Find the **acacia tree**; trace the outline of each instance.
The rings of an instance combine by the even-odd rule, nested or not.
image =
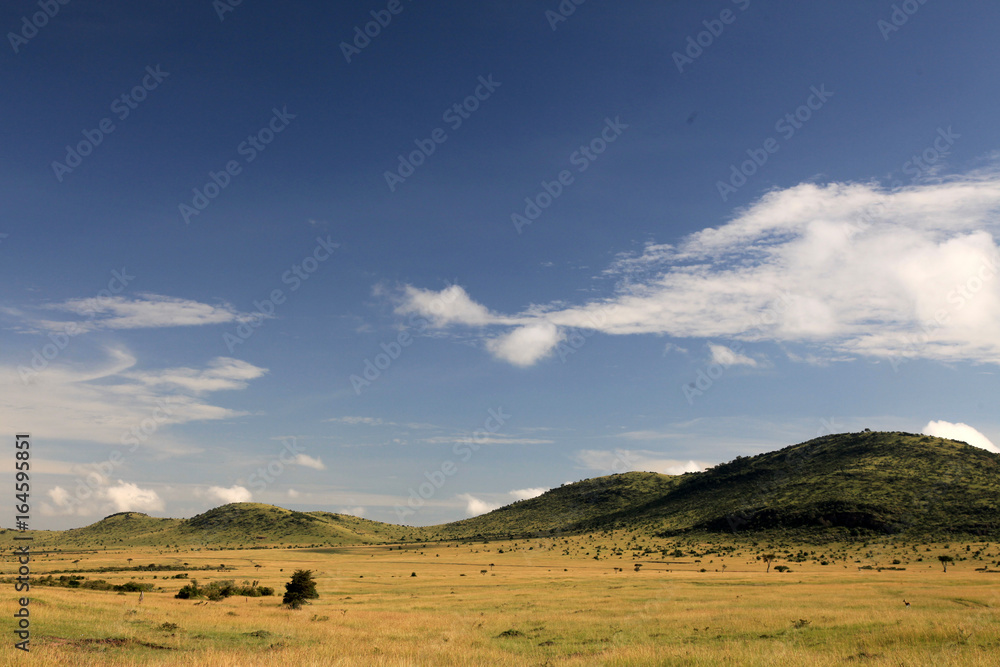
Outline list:
[[[319,595],[316,590],[316,582],[312,579],[312,570],[296,570],[293,574],[291,580],[285,584],[286,591],[282,602],[293,609],[299,609],[303,603],[308,603],[308,599],[317,599]]]
[[[949,555],[938,555],[938,559],[942,564],[944,572],[947,572],[947,564],[953,562],[954,562],[954,558]]]
[[[776,559],[776,555],[772,553],[768,554],[763,554],[761,557],[764,562],[767,563],[767,572],[769,573],[772,561]]]

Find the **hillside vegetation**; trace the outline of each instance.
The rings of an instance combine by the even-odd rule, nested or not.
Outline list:
[[[291,546],[298,545],[333,546],[408,541],[416,537],[414,529],[328,512],[299,512],[261,503],[232,503],[213,509],[189,519],[154,518],[139,512],[125,512],[112,515],[86,527],[64,531],[28,531],[34,538],[33,549],[51,548],[74,549],[117,548],[128,546],[147,546],[185,548],[248,548],[256,546]],[[13,544],[14,530],[0,531],[0,544]]]
[[[422,528],[393,525],[330,512],[300,512],[258,503],[233,503],[188,519],[154,518],[134,511],[115,514],[87,527],[64,531],[33,531],[36,548],[106,548],[128,546],[231,548],[261,546],[330,546],[582,533],[623,528],[661,537],[684,535],[787,533],[804,538],[842,539],[877,534],[904,534],[916,537],[945,538],[949,536],[1000,537],[1000,456],[959,442],[929,436],[892,432],[865,432],[831,435],[756,456],[738,458],[705,471],[674,476],[648,472],[630,472],[579,481],[471,519]],[[0,531],[0,545],[13,545],[13,530]]]
[[[904,533],[915,536],[1000,536],[1000,456],[959,442],[929,436],[892,432],[864,432],[831,435],[752,457],[741,457],[703,472],[671,477],[654,473],[626,473],[588,480],[555,489],[534,499],[518,502],[482,516],[430,528],[432,534],[450,537],[515,535],[556,531],[575,532],[625,528],[666,536],[688,533],[749,533],[761,531],[791,531],[839,538],[880,533]]]

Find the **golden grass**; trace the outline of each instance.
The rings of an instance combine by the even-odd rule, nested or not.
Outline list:
[[[352,548],[181,552],[153,549],[44,556],[33,562],[34,574],[113,565],[167,563],[234,567],[234,571],[190,572],[202,585],[214,579],[258,580],[276,589],[276,598],[232,598],[207,604],[172,597],[185,581],[165,578],[174,572],[87,573],[116,584],[132,579],[165,587],[138,603],[138,595],[39,586],[31,589],[32,649],[29,657],[14,649],[11,632],[0,650],[0,665],[256,665],[614,665],[997,665],[1000,652],[1000,574],[975,571],[987,565],[983,560],[957,560],[944,574],[935,556],[946,549],[895,545],[806,547],[822,553],[844,555],[826,564],[775,560],[792,568],[791,572],[769,572],[756,557],[767,548],[741,546],[733,554],[675,558],[623,549],[622,557],[608,553],[620,535],[494,543],[356,547]],[[279,605],[284,582],[299,568],[314,570],[321,598],[296,612]],[[890,563],[895,557],[906,570],[858,570],[859,565]],[[965,545],[951,544],[946,552],[964,557]],[[997,546],[972,545],[988,557]],[[14,567],[8,558],[2,572],[8,577]],[[598,545],[602,546],[600,560],[592,559]]]

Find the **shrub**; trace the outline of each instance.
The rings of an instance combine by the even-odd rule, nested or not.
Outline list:
[[[308,603],[308,600],[318,598],[319,596],[316,590],[316,582],[312,579],[312,570],[296,570],[289,582],[285,584],[286,591],[282,602],[291,608],[296,609],[300,608],[303,603]]]

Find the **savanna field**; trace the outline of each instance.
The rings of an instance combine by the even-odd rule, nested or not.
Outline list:
[[[628,531],[606,531],[580,536],[310,548],[81,550],[36,554],[31,577],[82,577],[118,586],[131,581],[154,586],[139,599],[139,593],[34,585],[31,590],[31,652],[16,651],[10,631],[2,649],[2,664],[93,665],[701,665],[997,665],[1000,652],[1000,545],[986,542],[918,543],[885,538],[865,542],[801,544],[774,539],[710,540],[659,539]],[[275,596],[177,599],[174,595],[194,578],[202,588],[215,580],[275,588]],[[312,570],[320,597],[296,611],[280,604],[285,584],[297,569]],[[4,557],[3,576],[8,579],[16,568],[9,553]],[[8,610],[15,610],[14,584],[7,580]]]

